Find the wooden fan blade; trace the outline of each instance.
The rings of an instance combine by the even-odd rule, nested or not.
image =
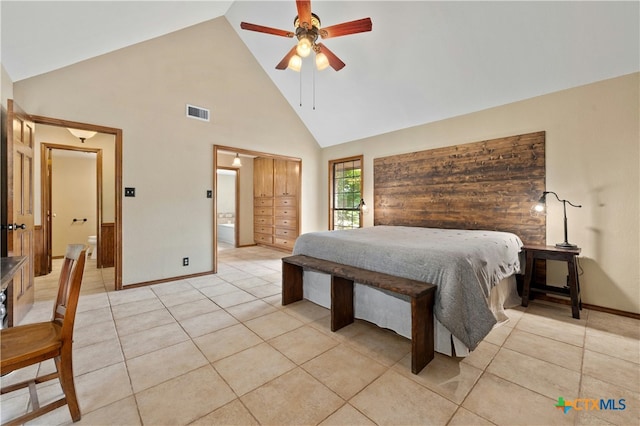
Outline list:
[[[318,43],[317,45],[319,52],[324,53],[328,60],[330,65],[334,70],[338,71],[342,69],[346,64],[341,60],[332,52],[325,46],[321,43]]]
[[[294,45],[294,46],[285,56],[276,66],[275,68],[281,70],[285,70],[288,66],[290,58],[296,54],[296,50],[297,46]]]
[[[365,18],[357,20],[351,21],[323,28],[319,30],[320,35],[323,39],[327,38],[343,36],[352,34],[356,33],[367,32],[372,30],[372,22],[370,18]]]
[[[293,32],[274,28],[259,25],[243,22],[242,21],[240,25],[242,29],[264,33],[291,38],[293,38],[295,34]]]
[[[312,29],[311,18],[311,4],[310,0],[296,0],[296,4],[298,13],[298,17],[300,25],[300,27],[308,29]]]

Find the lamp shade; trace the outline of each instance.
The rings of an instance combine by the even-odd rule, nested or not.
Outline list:
[[[95,136],[97,133],[96,131],[80,130],[81,129],[68,128],[69,132],[76,137],[84,141],[85,139],[89,139]]]
[[[299,56],[303,58],[308,56],[311,52],[312,48],[312,44],[308,38],[305,37],[300,39],[297,45],[296,51]]]
[[[297,55],[293,55],[290,59],[288,64],[288,68],[298,72],[300,71],[302,63],[302,61],[301,57]]]
[[[240,156],[239,158],[239,154],[236,154],[236,156],[233,161],[232,164],[232,166],[236,167],[240,167],[242,166]]]
[[[319,71],[321,71],[325,69],[329,66],[329,62],[328,59],[324,53],[321,52],[316,54],[316,66]]]

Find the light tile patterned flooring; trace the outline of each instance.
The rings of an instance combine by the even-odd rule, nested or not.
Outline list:
[[[192,424],[316,424],[331,425],[404,424],[480,425],[485,424],[640,424],[640,321],[583,309],[581,320],[571,319],[569,307],[539,302],[509,310],[511,322],[493,331],[468,358],[454,358],[438,355],[418,376],[410,373],[410,341],[361,320],[335,333],[330,332],[329,311],[306,301],[283,307],[280,303],[280,259],[284,254],[260,247],[221,250],[218,274],[113,293],[113,269],[96,270],[94,260],[87,263],[75,329],[74,362],[77,389],[83,415],[81,424],[165,425]],[[36,281],[37,302],[24,322],[49,319],[58,270]],[[554,406],[560,396],[570,401],[579,398],[625,400],[626,410],[570,410],[566,415]],[[1,397],[2,421],[25,410],[28,398],[24,391]],[[66,405],[36,420],[34,424],[71,424]],[[41,385],[41,401],[61,392],[58,384]],[[36,373],[37,368],[28,368],[2,379],[5,384]],[[53,364],[43,363],[40,372],[50,370]]]

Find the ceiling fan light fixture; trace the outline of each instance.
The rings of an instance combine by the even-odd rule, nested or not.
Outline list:
[[[288,68],[295,71],[299,72],[301,68],[302,63],[302,59],[301,57],[297,55],[293,55],[290,59],[288,64]]]
[[[321,52],[316,54],[316,66],[319,71],[321,71],[325,69],[329,66],[329,62],[327,56],[323,53]]]
[[[312,48],[312,44],[310,40],[306,37],[301,37],[297,45],[296,51],[299,56],[303,58],[308,57],[311,52]]]

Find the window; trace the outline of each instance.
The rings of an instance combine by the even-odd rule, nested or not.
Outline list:
[[[360,204],[362,197],[362,167],[363,159],[361,156],[329,161],[330,197],[329,230],[350,229],[362,227]]]

